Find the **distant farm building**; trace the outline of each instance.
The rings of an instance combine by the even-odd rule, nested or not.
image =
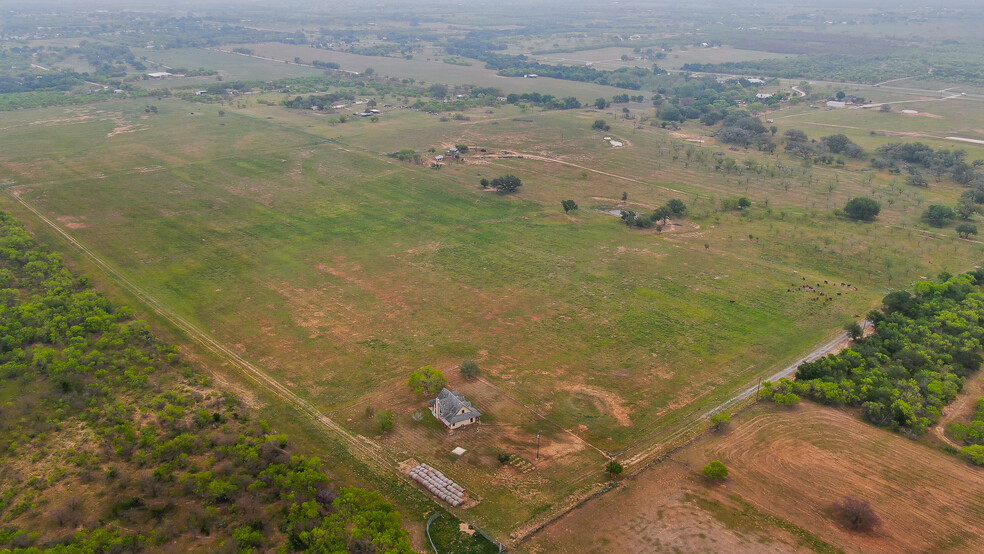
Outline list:
[[[474,423],[480,422],[481,413],[459,393],[450,391],[444,387],[436,398],[428,402],[435,417],[449,429],[456,429]]]
[[[830,108],[838,108],[838,109],[847,107],[846,106],[846,102],[842,101],[827,101],[826,106]]]
[[[161,79],[169,77],[170,77],[174,74],[167,72],[151,72],[146,75],[150,78]]]

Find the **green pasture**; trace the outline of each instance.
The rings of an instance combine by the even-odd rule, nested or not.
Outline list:
[[[768,375],[876,304],[885,292],[946,270],[964,270],[982,257],[981,244],[956,239],[952,230],[927,232],[918,215],[931,202],[954,202],[961,189],[947,182],[912,192],[854,162],[843,169],[799,167],[787,178],[757,173],[727,174],[714,170],[714,151],[743,163],[774,164],[778,157],[683,141],[703,130],[687,125],[676,135],[647,123],[653,108],[632,104],[629,114],[583,110],[545,112],[513,106],[469,111],[458,121],[407,110],[387,109],[378,123],[357,117],[339,125],[332,116],[239,100],[230,105],[202,105],[164,98],[150,114],[145,101],[123,101],[82,108],[21,111],[4,116],[0,160],[3,181],[20,185],[15,191],[160,301],[328,412],[344,409],[341,424],[372,439],[374,430],[358,420],[359,405],[385,392],[407,407],[405,381],[412,370],[430,364],[449,372],[465,358],[477,359],[492,387],[545,416],[524,412],[490,399],[490,417],[522,430],[488,442],[469,440],[475,457],[455,464],[463,479],[486,499],[473,512],[493,531],[508,531],[593,479],[591,450],[560,458],[544,475],[541,496],[489,485],[499,448],[529,449],[529,435],[541,425],[558,438],[567,428],[599,450],[618,452],[634,448],[759,377]],[[416,430],[402,411],[393,437],[379,442],[392,461],[415,456],[449,464],[439,432]],[[629,229],[602,209],[648,210],[673,198],[685,200],[692,214],[663,232]],[[441,151],[458,142],[471,146],[464,163],[448,163],[440,170],[400,162],[383,154],[402,148]],[[885,206],[878,223],[862,224],[838,219],[831,211],[861,193],[878,196]],[[506,173],[519,175],[525,186],[511,198],[480,190],[477,180]],[[722,200],[744,195],[754,202],[745,212],[724,210]],[[613,125],[605,134],[590,130],[591,121],[603,117]],[[581,208],[565,216],[559,200],[574,199]],[[623,148],[611,148],[604,136],[624,141]],[[825,292],[823,297],[800,288],[807,283]],[[501,159],[504,150],[525,156]],[[849,116],[819,111],[825,118]]]
[[[587,103],[600,96],[609,97],[621,91],[613,87],[589,83],[546,78],[528,79],[520,77],[502,77],[485,68],[484,63],[477,60],[469,60],[472,66],[463,66],[444,63],[444,55],[425,56],[418,54],[411,60],[395,57],[367,56],[279,43],[258,43],[244,46],[253,50],[256,55],[281,60],[293,61],[296,56],[304,63],[309,64],[315,60],[338,63],[343,70],[361,72],[371,67],[378,75],[402,78],[410,78],[428,83],[442,83],[452,85],[472,85],[497,87],[508,93],[539,92],[543,94],[552,94],[559,97],[574,96]]]
[[[192,48],[159,49],[130,48],[136,56],[147,56],[149,67],[157,63],[158,70],[165,70],[164,66],[172,68],[179,67],[190,69],[202,68],[218,70],[225,81],[245,80],[266,80],[324,75],[324,70],[307,65],[300,65],[277,60],[266,60],[212,49]],[[152,88],[181,86],[196,83],[213,84],[217,81],[215,75],[202,77],[174,78],[161,80],[153,79],[137,82],[141,85]],[[293,61],[293,55],[288,60]]]
[[[658,60],[635,59],[639,54],[634,52],[635,46],[630,42],[624,47],[609,47],[587,50],[532,55],[531,58],[544,63],[571,65],[583,65],[587,63],[600,69],[613,70],[622,67],[651,67],[654,63],[664,69],[678,69],[687,63],[721,63],[786,57],[786,55],[763,51],[748,50],[725,46],[706,48],[691,47],[686,49],[675,49],[667,54],[666,58]],[[638,46],[644,50],[651,48],[658,52],[661,48],[650,46]],[[621,55],[627,55],[632,59],[625,61],[621,60]]]

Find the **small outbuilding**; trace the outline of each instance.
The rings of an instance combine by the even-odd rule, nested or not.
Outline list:
[[[428,403],[434,416],[449,429],[453,430],[471,424],[480,422],[481,413],[457,391],[453,392],[443,387],[437,397]]]

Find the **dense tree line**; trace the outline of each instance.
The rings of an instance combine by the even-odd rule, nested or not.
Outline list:
[[[485,62],[485,67],[496,71],[501,76],[522,76],[530,74],[567,80],[589,82],[635,90],[639,90],[651,82],[653,77],[666,72],[655,66],[651,69],[635,67],[631,68],[625,67],[613,71],[601,70],[588,66],[580,65],[576,66],[545,64],[533,61],[524,55],[514,55],[499,53],[507,47],[501,43],[494,42],[497,32],[493,31],[472,31],[464,38],[450,41],[445,47],[449,54],[472,58]]]
[[[902,48],[894,52],[877,55],[868,55],[853,53],[806,54],[793,57],[712,64],[686,64],[681,68],[685,71],[721,73],[744,73],[759,74],[785,78],[802,78],[871,83],[875,83],[897,78],[932,74],[932,78],[946,81],[980,85],[984,84],[984,59],[979,48],[973,45],[950,44],[932,47]]]
[[[338,102],[343,100],[350,101],[354,101],[355,97],[353,93],[349,92],[339,92],[321,95],[297,96],[293,99],[283,101],[282,104],[288,108],[299,109],[309,109],[313,107],[320,109],[330,108]]]
[[[783,380],[765,385],[766,395],[782,403],[792,403],[795,396],[804,395],[820,403],[858,407],[869,421],[913,436],[922,434],[939,419],[943,407],[954,400],[967,376],[978,369],[984,360],[981,355],[984,332],[984,270],[955,276],[942,275],[940,282],[923,281],[916,284],[914,294],[906,291],[893,292],[885,297],[883,311],[872,311],[868,316],[875,326],[875,332],[867,338],[860,338],[849,348],[816,361],[802,364],[797,370],[796,381]]]
[[[4,401],[0,409],[0,531],[0,548],[50,548],[60,552],[108,552],[156,550],[167,544],[206,550],[261,551],[282,545],[287,550],[413,552],[397,512],[375,492],[333,486],[321,468],[321,460],[292,453],[287,435],[277,434],[262,422],[253,422],[234,396],[211,389],[208,379],[183,362],[177,349],[156,339],[147,325],[94,291],[86,278],[79,278],[66,269],[57,255],[42,250],[27,232],[7,214],[0,212],[0,380]]]

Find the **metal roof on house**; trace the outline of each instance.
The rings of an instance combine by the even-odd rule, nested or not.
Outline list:
[[[435,400],[440,407],[441,420],[448,426],[470,418],[478,417],[482,414],[468,402],[465,397],[456,391],[453,392],[444,387]],[[461,414],[457,413],[463,408],[469,408],[469,410]]]

